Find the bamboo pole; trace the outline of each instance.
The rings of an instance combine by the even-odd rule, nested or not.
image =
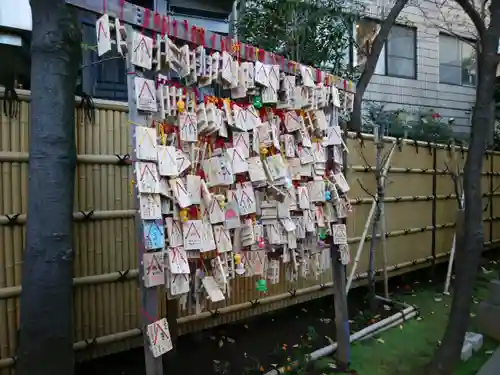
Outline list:
[[[363,231],[358,246],[353,266],[352,268],[346,284],[346,293],[348,293],[353,279],[353,276],[358,266],[364,244],[367,237],[368,231],[374,215],[376,210],[377,205],[378,191],[374,200],[372,197],[372,206],[369,213],[364,226]],[[394,143],[386,160],[382,168],[381,175],[381,183],[383,184],[387,175],[389,168],[390,163],[396,147],[396,143]]]
[[[124,219],[133,218],[135,214],[136,210],[109,210],[95,211],[91,210],[86,212],[82,211],[73,213],[73,217],[75,221],[92,221],[101,220],[120,219]],[[0,225],[6,225],[4,226],[26,224],[27,216],[26,214],[5,214],[2,216],[0,216]]]
[[[384,202],[387,203],[412,202],[421,201],[431,201],[435,198],[437,200],[454,200],[457,198],[456,194],[448,194],[446,195],[437,195],[434,197],[433,195],[425,196],[400,196],[384,197]],[[374,199],[371,197],[350,198],[350,205],[356,205],[372,203]],[[494,193],[485,193],[481,196],[485,197],[496,196],[500,196],[500,192],[496,192]]]
[[[463,221],[464,209],[463,207],[464,197],[463,193],[460,202],[460,206],[457,212],[457,223],[455,232],[453,238],[448,266],[444,289],[444,294],[449,294],[449,290],[452,272],[453,272],[453,266],[455,255],[457,239],[457,232],[460,233],[463,229]]]
[[[108,110],[128,112],[128,107],[126,102],[94,98],[93,101],[96,108],[104,109]],[[22,89],[15,89],[18,96],[18,100],[25,102],[31,102],[31,91]],[[0,99],[5,99],[5,88],[0,85]],[[81,96],[75,96],[75,105],[79,106],[82,100]]]
[[[128,165],[133,164],[129,154],[118,154],[120,153],[113,154],[77,154],[77,162],[79,165],[83,164],[122,165]],[[0,162],[24,163],[28,163],[29,159],[29,155],[28,152],[22,152],[0,151]]]

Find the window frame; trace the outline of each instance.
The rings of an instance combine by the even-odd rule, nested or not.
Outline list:
[[[379,64],[380,62],[380,58],[383,57],[384,61],[383,67],[384,73],[382,74],[375,71],[374,74],[381,75],[389,77],[406,79],[417,80],[418,78],[417,46],[418,28],[414,26],[404,25],[396,23],[392,27],[398,27],[413,31],[412,32],[413,36],[413,47],[414,55],[413,59],[414,67],[414,76],[409,76],[393,74],[389,74],[388,69],[388,61],[389,57],[388,52],[388,38],[384,43],[383,48],[379,57],[379,61],[376,63]],[[363,17],[354,24],[360,21],[366,21],[376,23],[380,28],[382,21],[378,19],[369,17]],[[356,54],[360,53],[359,52],[359,46],[356,46]]]
[[[417,27],[397,24],[394,24],[391,29],[391,31],[396,27],[397,27],[412,31],[413,41],[413,54],[414,52],[413,61],[413,66],[414,72],[413,76],[400,75],[396,74],[389,74],[388,70],[389,62],[389,54],[388,49],[389,51],[388,45],[390,33],[387,39],[384,44],[385,52],[385,57],[384,55],[385,63],[385,76],[396,78],[400,78],[416,80],[418,79],[417,66],[418,66],[417,61],[417,35],[418,31]],[[392,57],[398,57],[397,55]],[[410,60],[409,58],[406,59]]]
[[[461,37],[444,32],[439,32],[439,39],[438,43],[440,44],[442,36],[453,39],[458,42],[460,69],[460,83],[456,83],[442,82],[440,72],[442,63],[441,62],[441,49],[439,48],[438,54],[438,58],[439,80],[439,84],[444,84],[448,85],[466,87],[473,88],[477,87],[477,67],[478,63],[477,58],[478,54],[477,47],[477,41],[471,38]],[[467,41],[468,41],[475,51],[476,55],[476,84],[468,84],[464,82],[462,74],[463,65],[462,44],[468,44]],[[445,66],[451,66],[453,65],[447,64],[442,64]]]

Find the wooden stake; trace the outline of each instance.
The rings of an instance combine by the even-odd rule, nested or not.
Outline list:
[[[145,251],[143,231],[143,222],[138,211],[136,217],[139,273],[140,296],[139,301],[141,328],[143,333],[146,375],[163,375],[162,361],[161,357],[155,358],[150,349],[150,343],[147,334],[147,325],[153,323],[152,319],[159,318],[158,297],[158,293],[156,288],[145,288],[143,280],[144,274],[142,264]],[[145,126],[149,125],[146,117],[138,112],[137,107],[134,78],[140,74],[132,63],[130,58],[131,54],[127,54],[126,64],[127,74],[128,98],[129,119],[131,124],[132,148],[132,160],[136,160],[136,152],[137,140],[135,135],[137,123]],[[128,45],[128,50],[132,52],[132,40],[133,30],[132,26],[127,25]],[[134,184],[133,194],[136,208],[139,209],[139,194],[137,184]]]

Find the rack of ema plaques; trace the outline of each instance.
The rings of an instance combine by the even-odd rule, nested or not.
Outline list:
[[[269,286],[280,282],[281,269],[285,268],[288,282],[304,278],[318,279],[320,275],[331,271],[330,237],[343,264],[349,263],[346,227],[343,219],[351,210],[346,193],[349,187],[342,172],[342,157],[345,147],[337,121],[340,112],[349,109],[353,94],[339,90],[323,72],[319,83],[314,68],[297,64],[293,74],[286,74],[281,64],[267,64],[260,61],[241,61],[233,56],[234,50],[211,51],[203,46],[180,45],[163,32],[151,37],[104,14],[97,22],[99,57],[115,49],[127,59],[129,94],[129,120],[133,128],[133,157],[138,216],[140,271],[143,292],[160,287],[165,289],[168,299],[177,299],[181,309],[189,309],[190,314],[200,314],[210,306],[225,302],[234,292],[234,279],[254,277],[256,291],[265,295]],[[173,348],[167,320],[157,316],[146,328],[153,356],[158,357]],[[220,97],[202,95],[207,86],[225,94]]]

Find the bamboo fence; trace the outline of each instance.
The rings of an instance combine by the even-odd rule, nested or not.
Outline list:
[[[86,359],[128,349],[142,344],[139,326],[138,295],[138,269],[135,240],[133,201],[131,195],[132,169],[125,159],[131,148],[125,103],[95,100],[95,123],[90,123],[76,99],[76,139],[78,159],[74,217],[75,238],[74,287],[75,348],[79,359]],[[387,240],[389,276],[446,261],[452,243],[457,200],[448,168],[453,151],[462,166],[468,150],[401,139],[389,169],[386,194]],[[21,92],[18,118],[10,119],[0,112],[0,375],[11,374],[15,364],[17,332],[19,325],[22,253],[24,245],[27,202],[29,111],[29,92]],[[189,315],[178,306],[178,332],[183,334],[248,317],[331,294],[331,274],[327,272],[318,279],[300,279],[296,282],[285,281],[285,269],[281,269],[280,284],[270,285],[267,296],[255,290],[255,278],[237,278],[232,281],[231,295],[225,304],[212,305],[209,310],[197,315]],[[351,187],[349,194],[355,212],[348,219],[349,242],[353,253],[360,238],[376,187],[373,169],[376,154],[371,135],[349,134],[348,176]],[[482,179],[485,240],[490,245],[500,242],[500,153],[488,152],[485,156]],[[359,285],[367,276],[369,237],[359,264],[355,285]],[[165,296],[159,292],[158,301],[164,315],[166,311]],[[380,270],[384,260],[377,253],[376,266]]]

